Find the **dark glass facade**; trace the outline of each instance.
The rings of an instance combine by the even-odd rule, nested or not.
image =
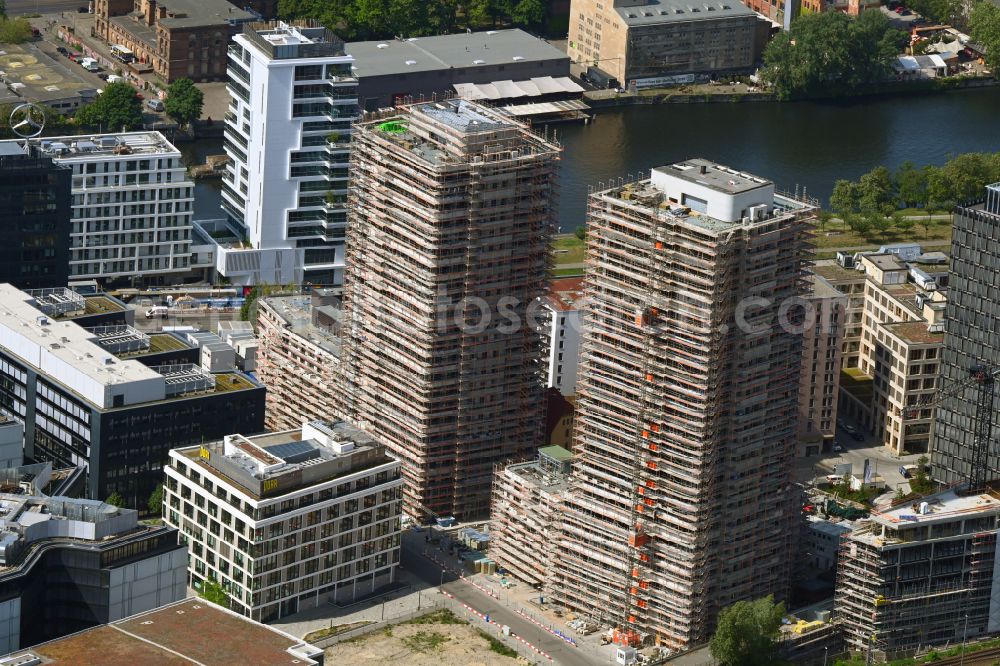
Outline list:
[[[50,158],[34,157],[21,151],[20,143],[13,141],[2,141],[0,145],[0,255],[0,283],[8,282],[22,289],[60,287],[66,286],[69,275],[70,221],[71,215],[71,169],[55,164]]]
[[[975,204],[959,207],[954,216],[945,339],[942,355],[942,385],[945,389],[969,378],[971,367],[978,364],[1000,365],[1000,240],[1000,183],[988,187],[985,199]],[[937,409],[932,462],[935,478],[948,484],[963,481],[968,476],[975,429],[976,387],[971,384],[964,392],[943,402]],[[988,479],[1000,478],[997,447],[990,446]],[[994,444],[1000,432],[1000,411],[997,400],[992,416]]]

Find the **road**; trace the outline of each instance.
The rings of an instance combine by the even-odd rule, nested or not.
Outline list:
[[[506,607],[504,603],[493,598],[475,588],[447,571],[444,576],[444,589],[458,600],[495,619],[498,623],[508,625],[512,631],[550,655],[556,663],[571,666],[591,664],[595,666],[606,664],[607,659],[583,648],[573,647],[546,631],[532,624]],[[402,562],[407,571],[433,586],[438,586],[442,579],[442,568],[423,555],[420,547],[422,542],[410,543],[404,538],[402,549]]]
[[[88,7],[88,0],[7,0],[6,7],[7,14],[10,16],[15,16],[32,13],[45,14],[56,14],[64,11],[77,12],[79,7]]]

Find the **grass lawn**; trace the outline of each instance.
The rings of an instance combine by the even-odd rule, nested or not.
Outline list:
[[[573,277],[582,276],[586,273],[584,268],[556,268],[551,271],[550,275],[553,277]]]
[[[556,265],[573,264],[584,262],[586,247],[585,241],[578,238],[572,234],[557,235],[553,243],[553,249]]]
[[[885,244],[905,242],[912,242],[929,245],[935,242],[946,244],[951,240],[952,223],[950,219],[935,219],[930,221],[930,225],[926,230],[922,224],[923,220],[916,220],[914,227],[905,233],[895,227],[882,234],[875,230],[869,231],[867,237],[858,234],[839,221],[828,221],[821,230],[817,223],[814,236],[814,242],[817,250],[861,247],[865,246],[876,247]]]

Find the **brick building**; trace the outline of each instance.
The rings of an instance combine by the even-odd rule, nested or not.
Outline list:
[[[224,80],[226,75],[226,50],[230,39],[237,31],[240,24],[256,20],[257,16],[223,0],[95,0],[95,33],[109,44],[125,46],[134,54],[137,69],[141,71],[150,69],[168,82],[185,77],[197,81]]]

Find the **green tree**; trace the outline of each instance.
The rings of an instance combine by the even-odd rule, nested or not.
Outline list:
[[[229,609],[230,602],[230,598],[228,593],[221,583],[212,578],[207,578],[201,584],[201,588],[199,592],[199,596],[208,601]]]
[[[904,161],[897,170],[894,177],[896,191],[900,202],[903,207],[918,206],[922,205],[926,202],[927,192],[927,176],[925,172],[916,168],[912,161]]]
[[[951,208],[956,200],[956,194],[949,175],[943,168],[934,166],[927,166],[924,170],[927,176],[927,200],[928,216],[931,209],[939,210]]]
[[[93,101],[77,110],[75,117],[77,124],[88,127],[94,127],[108,132],[125,131],[130,131],[140,127],[142,123],[142,112],[141,101],[136,95],[136,90],[128,84],[119,82],[109,84],[104,88],[104,92]]]
[[[851,213],[855,212],[859,208],[860,192],[857,184],[851,181],[844,179],[840,179],[835,182],[830,198],[830,205],[833,210],[843,218]]]
[[[719,615],[717,628],[709,643],[711,653],[721,666],[760,666],[771,665],[777,662],[776,641],[785,611],[784,603],[775,603],[772,595],[753,601],[740,601],[722,610]]]
[[[582,241],[586,240],[587,234],[587,230],[586,226],[580,226],[575,229],[574,232],[575,237]]]
[[[892,215],[893,224],[904,236],[908,236],[910,232],[916,224],[916,221],[898,211]]]
[[[779,98],[825,96],[850,94],[860,87],[884,80],[891,70],[890,63],[897,53],[905,38],[901,32],[893,28],[882,12],[865,12],[855,20],[840,12],[826,12],[801,16],[793,22],[789,31],[777,35],[765,49],[762,74],[765,81],[773,86]]]
[[[125,501],[121,494],[115,491],[105,499],[105,503],[122,509],[125,505]]]
[[[65,116],[45,105],[40,106],[45,117],[45,124],[46,134],[55,135],[68,131],[69,125]],[[19,104],[0,104],[0,139],[5,139],[16,138],[16,136],[11,130],[9,124],[9,119],[13,109]]]
[[[879,215],[884,216],[890,214],[894,209],[893,200],[894,200],[892,179],[889,170],[884,166],[878,166],[860,177],[857,185],[859,197],[858,202],[860,210],[867,215]]]
[[[534,27],[539,25],[545,20],[545,4],[540,0],[520,0],[513,8],[511,12],[511,18],[515,24],[526,27]]]
[[[862,237],[867,238],[872,226],[870,220],[865,216],[852,213],[844,217],[845,224],[855,233]]]
[[[240,315],[241,321],[253,321],[256,310],[256,302],[260,295],[261,291],[258,286],[253,286],[248,294],[247,294],[241,307]]]
[[[875,211],[866,213],[864,217],[870,228],[878,232],[879,235],[884,238],[886,234],[893,225],[893,221],[880,212]]]
[[[163,491],[163,483],[157,485],[157,486],[151,494],[147,502],[147,506],[150,513],[156,515],[160,515],[162,511]]]
[[[994,69],[994,75],[997,76],[997,69],[1000,65],[1000,7],[988,0],[980,0],[973,8],[969,15],[968,24],[971,37],[985,48],[986,52],[985,57],[986,62]]]
[[[922,16],[936,23],[952,23],[955,19],[961,15],[962,7],[960,0],[910,0],[906,3],[908,7]]]
[[[19,44],[31,40],[33,35],[30,22],[24,18],[7,18],[4,14],[0,19],[0,44]]]
[[[204,100],[204,94],[190,79],[182,78],[176,80],[168,86],[166,99],[163,104],[166,114],[182,125],[189,125],[201,116]]]

